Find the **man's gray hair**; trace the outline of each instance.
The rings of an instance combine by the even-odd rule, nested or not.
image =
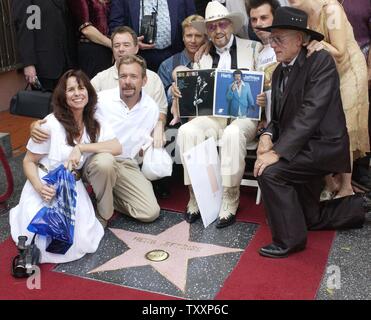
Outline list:
[[[309,44],[311,40],[311,36],[305,32],[299,32],[302,34],[303,44],[304,45],[305,45]]]

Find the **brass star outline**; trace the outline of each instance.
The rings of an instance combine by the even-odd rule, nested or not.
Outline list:
[[[110,228],[114,235],[122,241],[127,244],[130,249],[112,259],[100,266],[88,272],[88,274],[97,272],[110,271],[133,267],[150,265],[169,281],[185,293],[188,267],[188,260],[193,258],[210,256],[227,253],[233,253],[243,251],[243,249],[238,249],[203,243],[189,241],[190,224],[184,221],[171,227],[157,235],[145,234],[118,229]],[[153,250],[163,250],[169,253],[168,259],[158,262],[148,260],[144,257],[148,252]]]

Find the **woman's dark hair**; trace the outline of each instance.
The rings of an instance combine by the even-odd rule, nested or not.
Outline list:
[[[71,146],[75,146],[74,139],[80,136],[79,128],[69,107],[66,100],[66,90],[67,80],[71,77],[75,77],[79,85],[83,86],[87,89],[88,97],[88,102],[83,111],[83,122],[91,143],[96,142],[100,131],[100,124],[94,117],[97,101],[97,95],[95,90],[91,84],[87,75],[82,70],[68,70],[60,78],[52,96],[52,104],[54,116],[62,125],[66,131],[67,143]]]

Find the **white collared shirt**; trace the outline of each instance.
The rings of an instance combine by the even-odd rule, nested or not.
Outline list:
[[[289,64],[287,64],[283,62],[282,61],[282,66],[284,67],[293,66],[298,56],[298,55],[296,56],[291,60]],[[288,79],[289,78],[285,78],[284,82],[283,80],[282,83],[280,85],[280,89],[283,90],[283,86],[285,85],[286,86]]]
[[[218,55],[220,56],[217,69],[230,69],[231,67],[231,62],[232,64],[231,58],[230,49],[233,44],[234,39],[234,35],[232,34],[228,44],[222,48],[215,48]]]
[[[238,97],[239,96],[240,98],[241,94],[241,91],[243,86],[245,86],[244,80],[243,82],[242,79],[239,86],[237,86]]]
[[[259,54],[257,62],[257,70],[259,71],[263,71],[269,66],[276,63],[277,62],[276,57],[276,55],[274,49],[269,45],[271,44],[267,44],[263,46],[263,48]]]
[[[150,136],[158,120],[159,114],[159,110],[157,105],[155,102],[149,95],[142,91],[142,95],[140,100],[133,108],[129,109],[125,103],[121,100],[119,87],[116,88],[102,91],[98,93],[98,101],[96,115],[99,121],[103,121],[110,126],[122,146],[122,153],[116,157],[124,159],[128,158],[133,159],[136,157],[143,145],[147,143]]]
[[[283,62],[282,61],[282,66],[286,67],[287,66],[293,66],[299,54],[297,55],[291,60],[289,64],[287,64]]]

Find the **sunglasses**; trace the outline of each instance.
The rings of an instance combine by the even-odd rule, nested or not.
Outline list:
[[[270,45],[274,43],[277,45],[282,45],[284,43],[284,39],[285,39],[291,35],[292,34],[284,34],[286,35],[276,36],[270,36],[268,39],[268,41]]]
[[[208,23],[206,26],[207,31],[210,32],[214,32],[217,28],[218,27],[223,30],[225,30],[229,25],[230,27],[231,22],[228,20],[224,20],[220,21],[212,23]]]

